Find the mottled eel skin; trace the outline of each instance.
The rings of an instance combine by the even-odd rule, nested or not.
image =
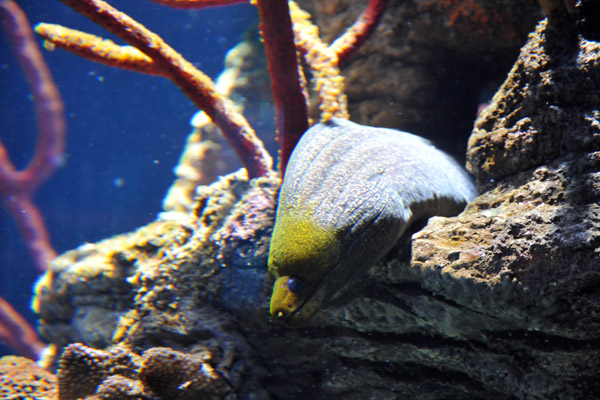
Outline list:
[[[299,326],[315,314],[324,303],[346,284],[363,274],[390,250],[411,223],[422,218],[457,215],[477,193],[469,175],[449,156],[434,147],[426,140],[408,133],[390,129],[367,127],[342,119],[333,119],[326,123],[315,125],[304,134],[290,158],[280,192],[274,232],[271,240],[268,264],[270,277],[275,281],[270,306],[272,320],[291,326]]]

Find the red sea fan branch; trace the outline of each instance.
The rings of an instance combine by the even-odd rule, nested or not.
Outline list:
[[[11,162],[4,146],[0,141],[0,195],[9,212],[17,223],[34,262],[40,271],[46,271],[49,261],[57,255],[50,243],[49,237],[40,213],[32,201],[32,195],[43,180],[47,179],[57,166],[63,154],[66,130],[63,104],[48,68],[34,39],[28,20],[16,3],[11,0],[1,0],[0,5],[0,16],[7,35],[24,72],[33,94],[39,133],[33,159],[24,170],[18,171]],[[13,308],[10,304],[0,297],[0,340],[22,355],[37,360],[44,345],[33,328]]]
[[[28,323],[10,304],[0,297],[0,342],[4,343],[20,355],[34,360],[38,360],[42,351],[46,346],[39,338],[35,330]]]
[[[272,170],[272,159],[248,123],[242,115],[236,112],[230,100],[222,96],[215,90],[213,82],[204,74],[163,41],[158,35],[150,31],[141,24],[103,1],[97,0],[60,0],[66,5],[118,36],[150,57],[165,76],[172,80],[195,104],[207,114],[220,129],[246,168],[249,178],[253,178],[266,175]]]
[[[263,37],[275,107],[277,128],[279,137],[281,152],[280,170],[283,177],[287,162],[294,148],[302,135],[308,128],[308,119],[307,100],[303,93],[300,76],[289,8],[287,0],[258,0],[257,4],[259,11],[261,23],[260,27]]]
[[[348,60],[355,52],[371,35],[375,30],[379,23],[389,0],[369,0],[366,8],[351,27],[341,36],[332,43],[330,47],[337,55],[340,64]]]
[[[63,103],[49,71],[36,44],[29,24],[24,14],[13,1],[5,0],[0,3],[0,11],[3,24],[32,91],[36,110],[36,116],[39,132],[34,157],[24,170],[18,172],[11,162],[4,146],[0,143],[0,194],[7,208],[18,224],[27,245],[40,271],[46,271],[48,262],[57,255],[50,244],[47,232],[39,212],[31,200],[32,195],[42,181],[48,178],[59,163],[63,155],[66,129]]]

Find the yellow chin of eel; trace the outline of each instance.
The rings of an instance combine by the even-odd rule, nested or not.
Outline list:
[[[299,296],[292,292],[288,287],[287,282],[293,277],[287,276],[283,276],[276,279],[273,286],[273,292],[270,304],[270,314],[275,321],[283,322],[298,309],[300,302]]]
[[[284,207],[280,207],[278,213],[271,242],[268,264],[269,268],[269,274],[274,281],[272,297],[270,303],[270,312],[272,320],[290,326],[299,326],[318,311],[323,302],[325,294],[319,284],[327,273],[334,267],[339,255],[339,241],[334,233],[327,230],[310,218],[314,216]]]

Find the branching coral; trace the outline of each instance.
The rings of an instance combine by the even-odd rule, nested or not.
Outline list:
[[[223,97],[214,89],[214,83],[207,76],[197,69],[158,36],[148,30],[144,26],[123,13],[115,9],[105,2],[97,0],[76,1],[72,0],[60,0],[66,5],[92,20],[138,49],[151,58],[163,75],[170,79],[201,109],[217,124],[244,164],[250,178],[266,175],[271,169],[272,159],[256,136],[253,130],[244,117],[237,113],[230,100]]]
[[[24,170],[18,171],[10,160],[4,145],[0,141],[0,195],[6,207],[17,223],[38,269],[42,272],[46,270],[49,263],[57,254],[52,247],[42,216],[32,200],[33,194],[42,182],[48,178],[59,163],[64,151],[65,123],[62,100],[50,73],[36,44],[27,19],[16,3],[10,0],[2,0],[0,4],[0,17],[34,95],[39,133],[33,159]],[[36,359],[44,345],[23,317],[18,314],[9,303],[0,297],[0,341],[8,344],[27,357]]]
[[[47,263],[57,255],[52,248],[40,214],[31,199],[33,193],[43,181],[47,179],[58,165],[63,155],[66,126],[64,116],[62,100],[50,73],[36,44],[27,19],[16,3],[10,0],[3,0],[0,4],[0,11],[4,27],[22,66],[34,96],[39,133],[34,156],[28,166],[22,171],[17,171],[9,158],[6,150],[0,141],[0,194],[6,207],[16,219],[32,255],[40,271],[47,269]]]
[[[231,103],[216,92],[212,81],[194,67],[157,36],[129,17],[102,1],[94,0],[78,1],[60,0],[64,3],[123,39],[140,52],[88,34],[54,25],[41,24],[36,28],[36,32],[55,45],[104,64],[168,77],[218,125],[244,164],[250,177],[265,175],[271,168],[270,157],[244,118],[233,110]],[[283,1],[269,2],[257,1],[272,83],[277,121],[281,146],[281,165],[282,173],[294,146],[308,126],[305,95],[303,95],[303,80],[298,72],[297,58],[293,41],[295,33],[296,44],[306,56],[308,64],[316,77],[316,85],[325,119],[335,116],[347,117],[343,87],[343,81],[337,69],[338,56],[346,60],[373,31],[378,22],[387,2],[382,0],[370,0],[366,10],[348,32],[335,43],[331,51],[322,47],[315,30],[292,4],[294,23],[294,35],[291,28],[291,20],[281,17],[289,14],[287,2]],[[217,5],[214,1],[179,1],[158,1],[175,7],[198,8]],[[225,1],[221,5],[233,3]]]

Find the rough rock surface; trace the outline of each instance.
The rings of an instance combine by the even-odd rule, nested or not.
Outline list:
[[[183,400],[206,399],[221,399],[229,392],[229,386],[223,376],[215,372],[207,362],[211,356],[209,352],[200,352],[194,355],[189,355],[166,348],[151,348],[139,356],[123,348],[115,347],[107,351],[96,350],[79,344],[68,345],[61,358],[59,369],[57,373],[59,400],[75,400],[79,399],[92,400],[127,400],[159,400],[176,399]]]
[[[481,103],[487,102],[504,79],[526,38],[543,15],[537,1],[493,0],[389,0],[388,7],[376,32],[341,69],[345,77],[351,119],[360,124],[396,128],[425,136],[462,159],[467,139]],[[324,40],[329,43],[344,32],[364,9],[366,1],[342,0],[302,0],[299,4],[311,12]]]
[[[571,21],[558,20],[552,25],[540,24],[522,50],[521,55],[505,82],[493,99],[491,106],[487,108],[476,122],[469,144],[467,158],[469,169],[482,182],[489,179],[499,179],[568,155],[586,154],[597,150],[600,144],[600,114],[598,107],[600,96],[598,85],[600,78],[600,62],[598,58],[598,43],[578,34]]]
[[[137,352],[160,345],[195,354],[209,351],[211,368],[226,378],[237,398],[307,398],[379,399],[400,398],[441,399],[592,399],[600,397],[600,90],[600,44],[580,35],[574,21],[556,19],[551,25],[543,21],[529,39],[505,84],[476,124],[468,154],[471,171],[477,176],[482,194],[455,218],[434,218],[408,242],[403,242],[363,278],[319,313],[304,327],[294,330],[268,324],[269,283],[266,274],[266,262],[277,184],[275,177],[248,184],[240,172],[199,190],[194,214],[184,221],[159,221],[136,232],[68,252],[56,260],[52,271],[39,283],[36,304],[41,316],[41,331],[58,347],[77,341],[102,348],[116,342]]]
[[[0,399],[28,399],[35,398],[41,400],[57,400],[57,381],[56,377],[47,371],[37,366],[35,362],[27,358],[14,356],[5,356],[0,359]]]
[[[237,323],[251,317],[264,325],[263,332],[268,330],[267,306],[270,287],[266,273],[268,247],[274,219],[274,201],[279,182],[278,177],[260,178],[248,183],[245,171],[224,177],[212,185],[199,187],[193,214],[182,220],[162,220],[141,228],[130,234],[117,236],[95,244],[88,244],[64,254],[53,262],[53,269],[38,282],[34,304],[41,317],[40,331],[52,343],[60,348],[70,343],[81,343],[98,348],[104,348],[114,343],[141,353],[145,349],[162,346],[194,353],[211,353],[210,364],[226,377],[241,398],[263,393],[254,380],[266,374],[256,362],[254,352]]]
[[[225,378],[213,369],[208,362],[213,358],[209,351],[205,351],[190,355],[167,348],[150,348],[140,356],[122,347],[114,347],[106,351],[97,350],[78,343],[67,346],[60,359],[56,376],[38,366],[32,361],[24,357],[7,356],[0,359],[0,397],[4,400],[14,399],[61,400],[172,400],[221,399],[229,393],[231,388]]]

